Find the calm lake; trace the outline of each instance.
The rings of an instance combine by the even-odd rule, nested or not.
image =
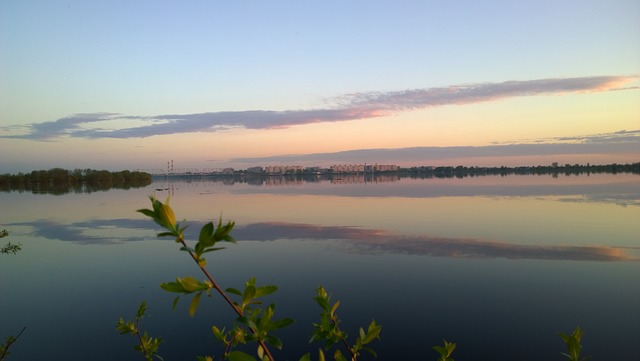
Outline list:
[[[583,329],[583,355],[591,355],[591,360],[640,360],[640,176],[625,174],[593,174],[580,176],[520,175],[435,179],[345,177],[339,180],[314,182],[270,177],[264,182],[235,182],[210,179],[158,180],[146,188],[60,195],[0,192],[0,228],[10,232],[0,243],[22,243],[22,250],[15,255],[0,255],[0,337],[17,334],[26,325],[26,330],[11,350],[10,360],[142,360],[132,348],[137,339],[129,335],[119,336],[113,325],[121,317],[132,320],[141,301],[147,300],[149,316],[141,327],[164,341],[158,353],[166,360],[195,360],[195,355],[220,354],[221,347],[210,334],[211,325],[231,325],[234,317],[219,297],[203,298],[194,319],[186,312],[190,298],[185,298],[172,310],[174,295],[161,290],[158,284],[186,276],[204,279],[192,261],[172,240],[155,238],[161,228],[135,210],[150,207],[149,194],[163,200],[169,195],[178,220],[187,219],[189,240],[195,239],[201,226],[210,220],[236,221],[233,234],[239,242],[207,256],[208,268],[222,287],[243,288],[244,282],[255,275],[259,285],[277,284],[279,291],[264,301],[277,304],[275,318],[292,317],[297,323],[279,333],[285,349],[273,352],[278,360],[295,360],[322,345],[307,343],[320,310],[312,299],[318,286],[323,285],[341,305],[338,310],[344,330],[353,336],[373,319],[383,326],[381,340],[371,344],[381,360],[436,360],[437,354],[432,348],[444,339],[456,343],[455,360],[564,360],[565,346],[557,332],[570,333],[577,325]]]

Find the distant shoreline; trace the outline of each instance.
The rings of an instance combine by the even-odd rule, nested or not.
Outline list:
[[[195,171],[181,171],[151,174],[154,179],[170,177],[218,177],[241,176],[267,177],[278,176],[325,176],[329,177],[347,175],[390,175],[447,178],[452,177],[480,176],[489,175],[524,175],[529,174],[538,175],[549,174],[547,175],[561,174],[574,175],[606,173],[611,174],[623,173],[640,174],[640,162],[623,164],[592,165],[568,164],[562,165],[554,164],[547,166],[490,167],[442,166],[435,167],[427,166],[404,167],[392,166],[385,166],[385,170],[377,170],[370,166],[351,166],[351,170],[337,170],[330,168],[289,166],[262,168],[264,167],[254,167],[243,169],[226,168],[218,171],[203,172]],[[276,167],[279,171],[267,171]]]
[[[108,190],[114,188],[126,189],[143,187],[152,183],[152,175],[144,172],[123,170],[125,171],[112,172],[105,170],[81,169],[76,169],[72,171],[60,168],[52,168],[48,170],[35,170],[29,173],[7,174],[0,174],[0,191],[28,191],[33,193],[52,194],[65,194],[70,192],[81,193],[87,193]]]

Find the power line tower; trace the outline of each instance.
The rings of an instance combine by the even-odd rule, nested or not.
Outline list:
[[[167,162],[167,170],[166,172],[167,176],[172,175],[174,171],[173,160]]]

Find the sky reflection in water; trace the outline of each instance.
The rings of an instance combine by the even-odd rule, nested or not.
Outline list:
[[[318,316],[311,299],[314,287],[323,283],[342,303],[341,309],[347,324],[356,327],[374,318],[384,326],[381,343],[376,346],[381,359],[433,359],[429,346],[424,356],[424,345],[438,345],[443,337],[458,343],[457,359],[526,359],[558,359],[563,346],[556,332],[567,332],[579,325],[586,330],[585,353],[596,359],[634,360],[640,351],[633,338],[640,324],[636,303],[640,302],[638,229],[640,189],[637,176],[598,176],[592,177],[491,177],[439,180],[404,180],[363,184],[345,179],[340,183],[252,184],[197,181],[154,184],[145,189],[59,196],[0,193],[3,206],[2,227],[11,231],[8,240],[24,244],[21,253],[0,259],[1,306],[0,327],[1,336],[18,332],[25,324],[29,328],[14,349],[13,360],[42,358],[82,360],[93,350],[99,350],[95,360],[131,359],[134,340],[117,336],[111,325],[121,316],[132,315],[140,301],[148,299],[153,316],[146,321],[150,332],[169,340],[162,353],[166,360],[191,358],[179,345],[182,340],[193,346],[193,353],[215,352],[208,330],[214,320],[224,320],[226,313],[215,300],[201,305],[197,318],[189,319],[183,308],[170,313],[173,296],[160,291],[157,284],[197,272],[171,240],[156,240],[159,227],[134,210],[149,207],[148,195],[165,186],[173,192],[171,203],[180,219],[187,218],[189,239],[194,239],[204,222],[221,218],[237,221],[234,235],[240,242],[206,258],[225,287],[236,287],[254,275],[260,284],[279,284],[280,290],[275,297],[279,313],[299,321],[284,338],[293,340],[283,355],[293,360],[317,345],[307,346],[310,323]],[[496,343],[504,344],[502,356],[494,356]],[[422,335],[407,340],[403,334]],[[154,192],[163,200],[167,192]]]
[[[382,230],[276,222],[271,223],[257,223],[235,227],[233,234],[238,241],[273,241],[281,239],[294,240],[342,240],[341,250],[363,254],[379,254],[392,253],[440,257],[475,258],[540,259],[590,261],[638,261],[638,258],[626,253],[640,250],[640,247],[580,246],[570,246],[560,245],[552,246],[508,244],[504,242],[470,239],[435,237],[412,237],[394,234]],[[157,230],[154,224],[146,220],[130,219],[104,219],[62,224],[47,220],[13,223],[8,226],[27,226],[33,228],[27,235],[82,244],[115,244],[125,242],[149,240],[149,232]],[[191,229],[200,229],[204,224],[189,222]],[[192,232],[187,232],[191,239],[195,239],[197,235]],[[133,235],[140,232],[139,236]]]

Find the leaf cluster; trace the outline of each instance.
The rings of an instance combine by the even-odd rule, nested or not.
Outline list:
[[[216,228],[213,224],[213,222],[209,222],[202,227],[199,236],[198,241],[193,249],[186,246],[180,249],[184,251],[189,251],[195,254],[199,267],[206,267],[206,260],[201,256],[205,253],[216,251],[224,249],[224,247],[216,247],[216,242],[223,242],[236,243],[235,239],[229,235],[236,223],[231,221],[224,225],[222,224],[222,220],[220,217]]]
[[[9,352],[9,348],[15,343],[25,330],[26,326],[20,331],[20,333],[16,336],[11,335],[6,337],[4,343],[0,344],[0,361],[5,360],[11,353]]]
[[[588,357],[584,357],[580,358],[581,349],[582,349],[581,343],[581,339],[583,332],[580,327],[576,327],[573,332],[567,335],[567,334],[560,332],[559,335],[563,340],[567,348],[567,353],[561,353],[570,361],[584,361],[588,359]]]
[[[23,246],[19,243],[15,244],[10,243],[9,241],[7,244],[0,247],[0,254],[10,254],[8,253],[15,254],[21,250],[21,246]],[[0,233],[0,238],[8,237],[9,233],[5,230],[7,229],[3,229]]]
[[[191,317],[193,317],[197,309],[202,293],[206,292],[207,296],[211,296],[210,292],[213,287],[212,283],[208,281],[200,281],[192,277],[185,277],[181,278],[177,278],[175,282],[162,283],[160,287],[166,291],[175,293],[190,294],[195,293],[194,297],[193,297],[189,307],[189,313]],[[175,309],[181,296],[174,298],[173,307]]]
[[[324,349],[328,350],[339,342],[343,343],[350,355],[351,360],[356,360],[362,351],[366,351],[375,357],[377,353],[367,345],[380,337],[382,326],[377,324],[373,319],[366,331],[361,326],[354,345],[350,346],[347,341],[348,334],[341,330],[339,326],[341,322],[336,312],[340,304],[339,300],[331,305],[330,296],[322,286],[317,289],[317,294],[314,299],[321,309],[320,319],[320,323],[314,323],[314,330],[311,337],[310,342],[320,341],[324,341]],[[337,348],[334,353],[334,359],[337,361],[347,360]],[[319,355],[320,359],[324,359],[323,351],[319,349]],[[310,360],[310,355],[306,354],[301,360]]]
[[[289,318],[274,320],[275,310],[275,304],[270,304],[265,310],[259,307],[263,302],[257,298],[269,295],[277,291],[277,287],[272,285],[262,286],[256,286],[256,278],[252,278],[245,283],[243,291],[238,290],[234,288],[227,288],[226,292],[240,297],[240,301],[233,302],[242,315],[236,319],[237,322],[232,329],[227,332],[224,328],[221,330],[215,326],[212,327],[213,335],[225,345],[225,356],[232,360],[254,360],[253,356],[247,354],[241,351],[229,351],[239,344],[244,344],[248,342],[258,342],[257,354],[260,360],[269,359],[265,353],[265,348],[262,346],[265,342],[279,349],[282,349],[282,341],[273,335],[272,332],[290,325],[295,321]],[[245,332],[246,329],[250,330],[250,333]]]
[[[209,222],[202,227],[199,234],[198,241],[194,248],[188,247],[185,242],[184,237],[184,230],[188,227],[182,226],[176,222],[176,218],[173,209],[169,206],[169,196],[164,203],[156,199],[155,196],[149,196],[152,204],[152,209],[138,209],[139,212],[151,218],[159,225],[168,231],[156,234],[159,237],[175,237],[175,241],[182,244],[180,250],[189,252],[194,259],[201,268],[206,266],[206,259],[202,257],[203,254],[223,249],[225,247],[217,247],[215,243],[222,242],[236,243],[235,239],[229,235],[236,223],[231,221],[223,225],[221,217],[219,218],[218,225],[214,226],[213,222]]]
[[[121,335],[130,334],[138,337],[139,343],[133,347],[134,349],[140,351],[147,361],[152,361],[154,356],[155,357],[160,360],[164,360],[157,353],[162,340],[161,338],[154,338],[149,336],[147,332],[141,332],[140,327],[140,322],[146,315],[146,302],[142,302],[136,314],[135,321],[126,321],[121,317],[119,321],[116,324],[116,329]]]
[[[169,198],[168,196],[164,204],[155,198],[155,196],[149,196],[152,204],[152,209],[140,209],[137,211],[153,219],[155,223],[156,223],[167,230],[167,232],[162,232],[157,235],[159,237],[164,237],[169,236],[176,237],[176,242],[181,242],[183,239],[183,232],[186,228],[177,223],[173,209],[169,205]]]
[[[448,342],[445,340],[443,340],[444,344],[444,346],[434,346],[433,348],[440,356],[437,361],[454,361],[454,359],[450,357],[456,347],[456,345],[457,344]]]

